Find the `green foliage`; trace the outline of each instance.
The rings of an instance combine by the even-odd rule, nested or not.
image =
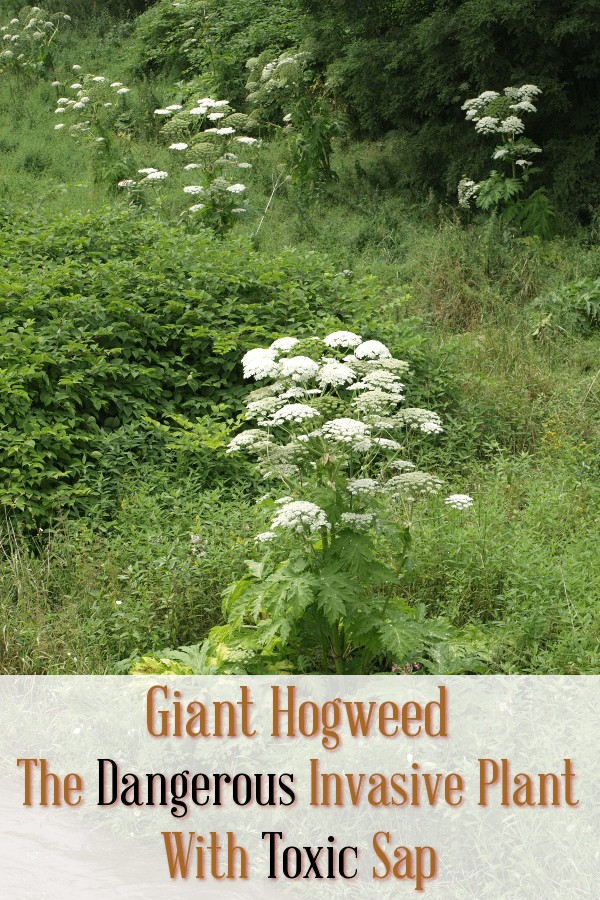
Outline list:
[[[32,78],[47,74],[52,71],[54,56],[54,47],[61,30],[68,26],[71,17],[63,12],[51,13],[45,9],[35,6],[24,6],[10,22],[0,27],[1,44],[0,51],[0,74],[4,71],[13,72],[17,75]]]
[[[600,278],[586,278],[567,283],[552,293],[537,298],[529,304],[528,314],[533,327],[532,334],[539,339],[558,333],[575,334],[579,333],[588,334],[600,325]]]
[[[541,5],[535,0],[515,4],[512,0],[424,0],[418,3],[378,2],[299,0],[312,21],[311,45],[326,69],[328,82],[338,98],[346,105],[357,132],[375,137],[390,129],[402,129],[405,135],[404,160],[416,189],[425,185],[450,196],[464,171],[480,172],[472,167],[475,159],[486,165],[475,134],[464,134],[457,107],[464,99],[485,88],[532,81],[544,90],[545,104],[535,122],[533,138],[543,147],[551,194],[565,210],[584,211],[600,203],[600,159],[596,151],[600,135],[597,112],[600,64],[599,21],[588,0],[567,3],[561,0]]]
[[[54,507],[77,504],[88,491],[81,480],[96,468],[105,448],[105,437],[148,416],[163,421],[175,413],[193,420],[222,403],[221,415],[238,410],[244,390],[238,363],[240,352],[261,337],[270,339],[286,320],[298,328],[310,330],[317,323],[352,314],[371,291],[367,285],[347,284],[323,272],[317,257],[288,251],[268,261],[242,242],[218,243],[207,234],[188,235],[127,211],[110,209],[93,215],[55,219],[7,216],[2,221],[0,307],[2,318],[1,366],[0,503],[21,513],[27,522],[44,521]]]
[[[252,116],[272,131],[285,125],[283,132],[293,179],[306,194],[325,181],[331,180],[334,176],[331,164],[334,137],[340,134],[342,129],[340,118],[336,116],[330,102],[324,94],[311,65],[310,57],[302,51],[287,52],[274,58],[271,52],[267,51],[257,58],[248,60],[247,67],[251,72],[246,86],[250,92],[247,99],[252,107]]]
[[[113,673],[120,659],[158,651],[164,646],[191,643],[221,620],[219,596],[233,576],[242,575],[256,513],[253,503],[236,487],[229,490],[214,486],[216,480],[214,467],[207,479],[200,459],[188,449],[182,468],[163,460],[161,467],[131,461],[111,497],[110,520],[105,517],[103,508],[90,510],[84,519],[59,521],[45,531],[25,538],[6,521],[0,531],[0,614],[4,623],[0,644],[0,672],[31,674]]]
[[[175,6],[170,0],[158,0],[137,23],[137,68],[144,72],[167,72],[172,75],[189,75],[201,72],[209,73],[217,93],[228,98],[235,104],[244,100],[245,64],[247,59],[258,55],[266,49],[276,52],[297,44],[302,35],[302,19],[296,5],[285,0],[270,0],[269,4],[261,0],[222,0],[184,0]]]

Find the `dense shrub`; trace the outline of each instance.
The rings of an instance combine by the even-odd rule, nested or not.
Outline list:
[[[313,21],[313,40],[322,63],[328,67],[328,77],[338,96],[344,101],[358,131],[373,136],[398,127],[406,133],[404,176],[452,195],[464,171],[479,177],[472,164],[479,159],[484,165],[485,152],[478,147],[477,137],[466,129],[460,108],[463,101],[483,90],[531,82],[543,89],[543,101],[531,137],[543,147],[555,196],[563,205],[580,211],[600,201],[600,119],[600,54],[598,38],[600,22],[588,0],[514,3],[509,0],[424,0],[406,5],[395,0],[366,4],[357,0],[333,0],[325,5],[317,0],[299,0]]]
[[[137,66],[143,72],[167,72],[173,75],[184,73],[188,75],[209,74],[218,93],[234,103],[240,103],[245,97],[246,61],[267,49],[276,53],[298,43],[302,35],[301,16],[296,4],[280,0],[271,0],[267,3],[262,0],[188,0],[175,4],[168,0],[159,0],[137,22]]]
[[[238,360],[246,348],[278,336],[283,326],[301,334],[340,318],[353,320],[370,296],[370,286],[324,272],[319,256],[289,250],[273,258],[257,255],[245,241],[218,242],[207,234],[190,235],[125,210],[110,209],[93,214],[48,219],[7,216],[1,219],[0,264],[4,271],[0,283],[0,504],[24,512],[27,521],[43,520],[54,506],[74,504],[82,488],[82,480],[116,440],[120,457],[130,466],[148,445],[140,431],[144,417],[167,422],[172,414],[193,420],[218,409],[221,415],[237,412],[244,389]]]

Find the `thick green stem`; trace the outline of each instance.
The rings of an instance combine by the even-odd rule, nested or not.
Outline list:
[[[343,658],[343,650],[344,648],[343,635],[337,622],[332,628],[331,637],[336,675],[337,674],[345,674],[345,670]]]

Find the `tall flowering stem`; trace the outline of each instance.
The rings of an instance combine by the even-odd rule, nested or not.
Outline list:
[[[290,666],[297,657],[312,657],[311,667],[340,672],[367,672],[375,659],[390,657],[395,663],[440,637],[440,626],[415,622],[413,611],[392,595],[403,573],[410,537],[406,514],[414,502],[439,491],[441,479],[420,470],[406,458],[402,441],[408,430],[435,436],[443,430],[439,416],[431,411],[404,405],[405,377],[410,374],[407,362],[393,357],[386,345],[348,331],[338,331],[321,338],[300,341],[292,336],[278,339],[269,347],[250,350],[243,359],[245,377],[261,384],[247,396],[246,418],[249,425],[232,439],[226,452],[250,454],[269,489],[260,503],[264,514],[270,512],[270,527],[256,536],[257,545],[265,551],[261,562],[249,562],[249,574],[226,590],[224,608],[228,624],[210,632],[215,659],[229,659],[228,652],[244,652],[248,670],[264,671],[266,657],[273,665]]]

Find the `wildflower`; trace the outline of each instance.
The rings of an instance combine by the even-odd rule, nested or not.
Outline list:
[[[83,102],[79,101],[73,104],[73,109],[77,109],[77,110],[85,108],[85,104]],[[62,109],[59,111],[63,111]],[[57,112],[58,110],[54,111]]]
[[[255,536],[255,541],[260,543],[269,542],[276,538],[275,532],[271,531],[260,533]]]
[[[72,71],[77,72],[82,71],[82,67],[79,65],[73,65],[72,67]]]
[[[271,531],[280,528],[298,533],[302,533],[307,530],[311,533],[319,532],[323,528],[331,528],[325,513],[317,504],[306,501],[293,501],[282,506],[271,524]]]
[[[237,167],[241,169],[249,169],[253,168],[252,164],[247,162],[240,162],[242,163],[238,163]]]
[[[346,417],[331,420],[322,426],[322,431],[324,436],[336,442],[348,444],[359,450],[367,450],[371,447],[370,434],[370,428],[364,423],[358,420]]]
[[[537,112],[537,107],[529,100],[525,99],[511,105],[509,108],[518,112]]]
[[[110,84],[110,87],[113,88],[118,88],[123,86],[123,83],[117,81]]]
[[[161,116],[170,116],[171,114],[171,110],[159,108],[154,110],[154,115]]]
[[[364,375],[362,380],[369,388],[376,388],[401,396],[405,385],[391,372],[385,370],[383,371],[377,369]]]
[[[149,173],[143,181],[154,181],[163,180],[168,177],[168,173],[164,171],[154,171]]]
[[[354,353],[357,359],[372,359],[391,358],[391,354],[387,347],[381,342],[375,340],[371,340],[360,344],[356,347]]]
[[[189,211],[193,213],[198,212],[205,208],[205,204],[198,203],[193,205],[189,207]]]
[[[348,366],[342,363],[335,361],[326,362],[321,368],[318,374],[318,383],[323,387],[327,386],[340,387],[347,384],[355,378],[355,371]]]
[[[443,431],[440,417],[435,413],[428,410],[417,408],[407,408],[397,413],[397,418],[400,422],[425,433],[439,433]]]
[[[59,81],[53,81],[52,84],[53,87],[59,87],[61,86],[61,82]]]
[[[56,108],[55,110],[55,114],[62,114],[66,111],[64,106]]]
[[[348,480],[346,487],[349,493],[354,496],[360,495],[373,496],[381,492],[381,486],[378,482],[371,478],[360,478]]]
[[[148,168],[142,168],[138,170],[139,175],[140,174],[144,174],[148,175],[152,173],[154,173],[158,171],[157,169],[150,167],[146,167]]]
[[[103,137],[97,137],[95,140],[96,143],[101,143],[105,142],[105,138]]]
[[[235,139],[240,143],[249,145],[253,144],[258,143],[258,139],[247,136],[240,136]]]
[[[59,130],[65,127],[65,124],[63,123],[59,123],[54,126],[54,130]]]
[[[114,105],[111,102],[107,102],[103,104],[104,108],[110,108]]]
[[[190,163],[185,166],[184,167],[184,171],[189,171],[200,168],[202,167],[198,164],[194,163]]]
[[[130,89],[126,87],[123,87],[117,90],[117,92],[118,95],[123,95],[131,91],[130,90]]]
[[[170,111],[179,111],[183,109],[183,106],[179,104],[173,104],[166,107],[166,109]]]
[[[103,83],[107,81],[107,79],[103,76],[94,76],[92,79],[93,82],[99,83]]]
[[[271,422],[275,426],[281,425],[287,422],[301,423],[308,419],[312,418],[319,417],[318,411],[306,404],[298,403],[293,404],[287,404],[282,407],[273,414]]]
[[[375,437],[373,439],[373,443],[385,449],[396,451],[402,449],[401,445],[397,441],[387,438]]]
[[[415,464],[409,461],[403,460],[394,460],[389,463],[390,468],[396,469],[399,471],[409,470],[413,470],[416,468]]]
[[[231,211],[232,214],[240,214],[245,213],[248,211],[244,208],[233,208]]]
[[[533,164],[531,163],[533,162],[522,159],[516,159],[515,164],[520,166],[524,168]]]
[[[454,494],[447,497],[444,501],[445,504],[455,509],[462,510],[470,508],[473,504],[473,498],[465,494]]]
[[[199,194],[204,192],[204,187],[197,185],[190,185],[183,188],[184,193],[191,194]]]
[[[289,123],[290,122],[292,118],[292,114],[290,113],[289,113],[284,116],[282,121],[285,123]]]
[[[242,449],[256,449],[262,445],[267,445],[269,442],[269,435],[265,432],[258,429],[249,429],[234,436],[227,446],[226,453],[229,454],[236,452]]]
[[[124,179],[120,181],[119,181],[117,185],[120,188],[128,188],[136,185],[136,181],[131,179]]]
[[[362,343],[362,339],[360,336],[348,331],[339,331],[328,334],[324,339],[324,343],[329,347],[333,349],[355,347]]]
[[[510,116],[503,120],[498,129],[501,133],[506,133],[521,134],[524,130],[525,127],[523,122],[518,116]]]
[[[283,406],[283,400],[274,396],[270,396],[254,400],[247,403],[246,419],[257,419],[260,424],[266,424],[265,416],[271,415]]]
[[[458,186],[458,195],[459,205],[464,208],[469,208],[472,199],[480,189],[480,185],[470,179],[463,177]]]
[[[244,378],[254,378],[257,380],[276,375],[278,371],[278,366],[276,360],[276,351],[269,349],[255,348],[248,351],[242,359]]]
[[[226,127],[219,128],[216,130],[216,134],[220,136],[227,136],[235,133],[235,129],[232,127],[228,126]]]
[[[270,350],[277,350],[281,352],[287,352],[295,346],[299,342],[297,338],[291,337],[285,337],[275,340],[270,346]]]
[[[189,146],[187,143],[183,142],[178,142],[180,143],[174,143],[169,146],[169,149],[175,151],[183,151],[187,150]]]
[[[359,531],[366,530],[372,523],[375,517],[375,513],[358,513],[346,512],[341,514],[341,520],[342,524]]]
[[[70,86],[72,90],[77,90],[82,88],[84,86],[80,83],[76,82]]]
[[[246,186],[242,184],[239,183],[228,186],[226,190],[231,193],[235,194],[244,192],[246,190]]]
[[[484,116],[477,121],[475,127],[476,131],[482,134],[495,133],[500,130],[498,117]]]
[[[442,485],[442,480],[428,473],[419,471],[410,471],[393,476],[386,483],[384,489],[385,493],[389,495],[399,492],[405,495],[407,500],[412,501],[418,497],[436,493]]]
[[[517,89],[519,97],[524,99],[533,96],[537,95],[542,93],[541,89],[535,85],[531,84],[526,84]]]
[[[206,107],[201,106],[199,107],[195,107],[190,110],[189,111],[189,115],[199,116],[204,115],[206,115],[207,111],[208,111]]]
[[[211,121],[215,122],[225,117],[225,113],[214,112],[209,114],[208,113],[207,118]]]
[[[281,363],[280,374],[285,377],[291,377],[293,381],[306,381],[315,377],[319,369],[318,364],[308,357],[304,356],[296,356],[288,359],[284,359]]]

